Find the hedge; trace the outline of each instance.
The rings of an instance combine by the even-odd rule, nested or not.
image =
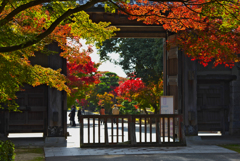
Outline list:
[[[15,157],[15,151],[14,153],[15,145],[9,140],[5,141],[0,141],[0,161],[14,161]]]

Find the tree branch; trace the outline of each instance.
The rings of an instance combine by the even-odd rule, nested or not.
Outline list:
[[[0,12],[1,14],[4,9],[7,3],[7,0],[3,0],[3,1],[0,7]]]
[[[74,13],[76,13],[80,11],[85,10],[91,7],[95,4],[95,3],[100,2],[105,0],[93,0],[83,5],[79,6],[73,9],[70,9],[67,11],[56,20],[55,20],[49,28],[44,32],[40,34],[33,40],[28,41],[23,43],[22,44],[8,47],[0,47],[0,53],[6,52],[10,52],[18,50],[23,49],[37,43],[53,32],[53,31],[61,22],[62,21],[69,16]]]
[[[22,11],[23,11],[29,8],[43,3],[50,2],[53,0],[35,0],[20,6],[15,9],[7,15],[4,19],[0,20],[0,26],[2,26],[9,22],[11,19],[12,21],[12,18]],[[68,1],[66,0],[57,0],[60,1]],[[6,1],[8,0],[3,0]]]
[[[121,11],[126,14],[130,16],[140,17],[141,19],[141,17],[154,16],[164,19],[177,20],[179,20],[179,18],[171,18],[167,17],[164,15],[160,16],[162,15],[155,14],[151,14],[139,15],[135,15],[128,12],[126,10],[119,6],[111,0],[108,1],[110,2],[114,5]],[[188,18],[182,18],[180,19],[192,20],[199,23],[201,21],[194,20],[196,19]],[[165,0],[161,0],[163,1]]]
[[[222,4],[218,1],[215,1],[220,5],[231,15],[236,19],[239,21],[238,17],[237,17],[231,12]]]

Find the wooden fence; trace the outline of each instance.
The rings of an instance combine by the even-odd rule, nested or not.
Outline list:
[[[182,146],[186,145],[185,136],[182,127],[182,115],[174,114],[155,114],[153,115],[91,115],[82,115],[80,118],[80,147],[94,147],[131,146]]]

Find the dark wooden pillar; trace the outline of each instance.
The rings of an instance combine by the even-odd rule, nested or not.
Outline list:
[[[182,73],[181,75],[181,64],[182,66],[181,59],[181,53],[177,45],[171,43],[170,49],[167,52],[165,49],[163,60],[164,60],[163,64],[164,86],[164,95],[169,95],[174,97],[174,113],[181,113],[182,106],[181,103],[182,99],[181,90],[182,87],[181,82]],[[167,37],[168,41],[174,40],[176,35],[172,35]]]
[[[236,64],[236,65],[233,69],[233,74],[236,74],[237,78],[237,80],[232,81],[230,85],[230,92],[231,90],[230,99],[230,112],[229,119],[228,117],[230,123],[229,127],[229,131],[230,135],[240,135],[240,102],[239,97],[240,99],[240,65]],[[235,69],[235,73],[234,71]]]
[[[181,51],[177,45],[171,43],[169,51],[165,51],[164,58],[164,62],[163,64],[164,68],[163,73],[164,71],[164,95],[169,95],[174,96],[174,112],[176,113],[183,114],[183,119],[184,125],[186,129],[186,135],[198,135],[197,122],[197,77],[196,73],[197,69],[195,61],[191,61],[190,58],[184,55],[183,51]],[[167,37],[168,41],[171,41],[176,38],[176,35],[172,35]]]
[[[47,136],[50,137],[65,137],[66,135],[66,113],[67,109],[66,108],[66,96],[65,92],[61,91],[56,90],[58,89],[48,87],[48,116],[47,114],[48,119],[47,124],[48,124],[47,128],[48,128]],[[58,54],[51,55],[48,57],[48,61],[49,67],[55,70],[59,69],[60,67],[62,70],[63,74],[66,74],[66,60],[59,56],[59,53],[62,52],[60,48],[60,47],[57,46],[57,43],[54,43],[50,45],[49,44],[48,49],[51,50],[58,52]]]
[[[195,61],[191,61],[191,59],[182,53],[182,60],[183,66],[182,71],[183,75],[182,79],[183,97],[183,104],[184,110],[183,108],[184,123],[186,130],[185,132],[188,137],[188,135],[195,136],[193,135],[197,136],[198,135],[197,112],[197,62]]]
[[[0,140],[4,140],[2,138],[6,136],[6,113],[2,108],[0,111]]]
[[[163,45],[164,43],[163,48],[163,85],[164,83],[163,87],[164,95],[166,96],[167,95],[166,91],[167,93],[167,65],[166,67],[167,63],[167,44],[166,39],[167,38],[163,39]]]
[[[68,120],[67,115],[67,93],[64,91],[62,91],[62,110],[63,108],[62,117],[63,123],[62,123],[64,135],[66,139],[67,136],[67,118]],[[65,75],[67,75],[67,63],[66,59],[62,58],[63,63],[62,66],[62,73]]]

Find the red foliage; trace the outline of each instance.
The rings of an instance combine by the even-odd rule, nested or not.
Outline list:
[[[100,78],[101,74],[96,74],[97,72],[97,64],[91,61],[91,57],[88,55],[91,53],[84,51],[76,53],[73,55],[66,57],[67,61],[67,71],[68,85],[70,88],[72,93],[74,93],[80,90],[83,90],[92,84],[96,84],[100,83],[99,76]],[[88,48],[89,52],[90,50],[92,51],[91,47]],[[77,86],[77,90],[76,88]]]
[[[138,0],[138,2],[145,5],[134,4],[133,5],[122,2],[118,3],[118,5],[125,9],[120,11],[120,13],[130,15],[129,20],[135,20],[142,21],[146,24],[161,24],[163,28],[171,32],[179,33],[175,43],[177,43],[184,51],[189,56],[191,56],[192,60],[198,60],[202,65],[206,66],[210,61],[214,61],[214,66],[221,64],[225,64],[226,67],[232,67],[234,63],[240,61],[238,54],[240,54],[240,33],[239,16],[237,14],[233,16],[233,14],[238,13],[240,9],[240,1],[220,1],[198,0],[191,0],[180,2],[150,2],[146,0]],[[219,7],[221,7],[223,14],[218,11]]]
[[[124,82],[119,84],[119,86],[114,90],[117,94],[118,96],[122,96],[127,100],[131,99],[131,96],[135,93],[136,93],[145,88],[146,88],[144,84],[140,78],[136,78],[138,79],[130,79]]]
[[[76,100],[80,106],[85,107],[88,105],[88,101],[84,99],[80,99],[82,100],[80,102],[77,98]]]

